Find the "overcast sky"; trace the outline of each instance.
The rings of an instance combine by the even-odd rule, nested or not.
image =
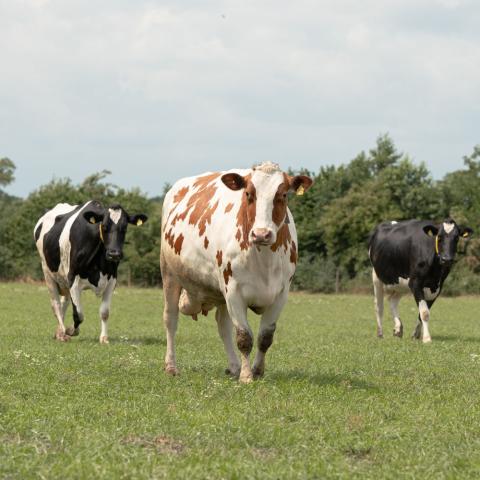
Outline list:
[[[153,196],[160,193],[164,182],[210,170],[243,167],[267,160],[279,162],[284,169],[306,167],[316,172],[321,165],[344,163],[373,146],[378,134],[389,131],[400,151],[409,153],[416,162],[424,161],[437,177],[463,166],[462,156],[470,153],[480,141],[480,2],[476,0],[320,0],[152,1],[130,0],[75,1],[63,0],[0,0],[0,156],[8,156],[17,164],[16,181],[6,191],[23,196],[55,177],[71,177],[76,183],[97,170],[112,170],[111,181],[125,187],[138,186]]]

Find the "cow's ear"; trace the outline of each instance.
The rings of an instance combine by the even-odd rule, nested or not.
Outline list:
[[[465,238],[469,238],[473,233],[473,229],[469,228],[471,227],[458,226],[460,234],[461,237]]]
[[[298,195],[303,195],[305,191],[306,191],[313,185],[313,181],[310,177],[303,175],[296,175],[298,176],[289,177],[290,191],[294,191]]]
[[[104,217],[104,213],[98,211],[88,210],[83,213],[83,215],[84,219],[88,222],[92,224],[100,223],[102,222]]]
[[[224,184],[230,189],[236,191],[245,188],[247,184],[245,180],[241,175],[234,173],[228,173],[223,175],[222,175],[221,179]]]
[[[428,225],[423,227],[423,230],[426,235],[434,237],[437,235],[438,235],[439,230],[436,226],[432,225]]]
[[[142,214],[137,214],[135,215],[130,215],[128,218],[128,222],[133,225],[138,226],[140,226],[148,220],[148,218],[146,215]]]

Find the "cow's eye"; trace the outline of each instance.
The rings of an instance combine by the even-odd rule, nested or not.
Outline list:
[[[284,193],[283,195],[283,199],[286,199],[287,197],[287,193]]]

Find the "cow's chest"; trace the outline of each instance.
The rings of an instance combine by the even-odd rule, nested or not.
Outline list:
[[[93,283],[90,279],[80,278],[78,275],[78,284],[83,291],[89,289],[94,291],[97,296],[101,296],[105,290],[109,282],[109,276],[105,274],[100,273],[97,281]]]

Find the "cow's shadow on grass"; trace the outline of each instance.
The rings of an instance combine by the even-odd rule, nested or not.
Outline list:
[[[329,386],[327,385],[337,386],[349,390],[361,390],[373,392],[378,392],[380,390],[377,385],[373,384],[352,376],[341,374],[333,374],[311,373],[296,369],[288,371],[280,372],[267,372],[266,377],[272,381],[284,382],[283,381],[293,382],[297,381],[302,382],[307,382],[314,385],[323,386]]]
[[[456,342],[454,341],[473,343],[480,343],[480,336],[476,337],[472,336],[461,336],[452,334],[449,334],[445,335],[433,335],[432,339],[434,344],[436,340],[437,341],[442,342],[442,341],[447,342]]]

